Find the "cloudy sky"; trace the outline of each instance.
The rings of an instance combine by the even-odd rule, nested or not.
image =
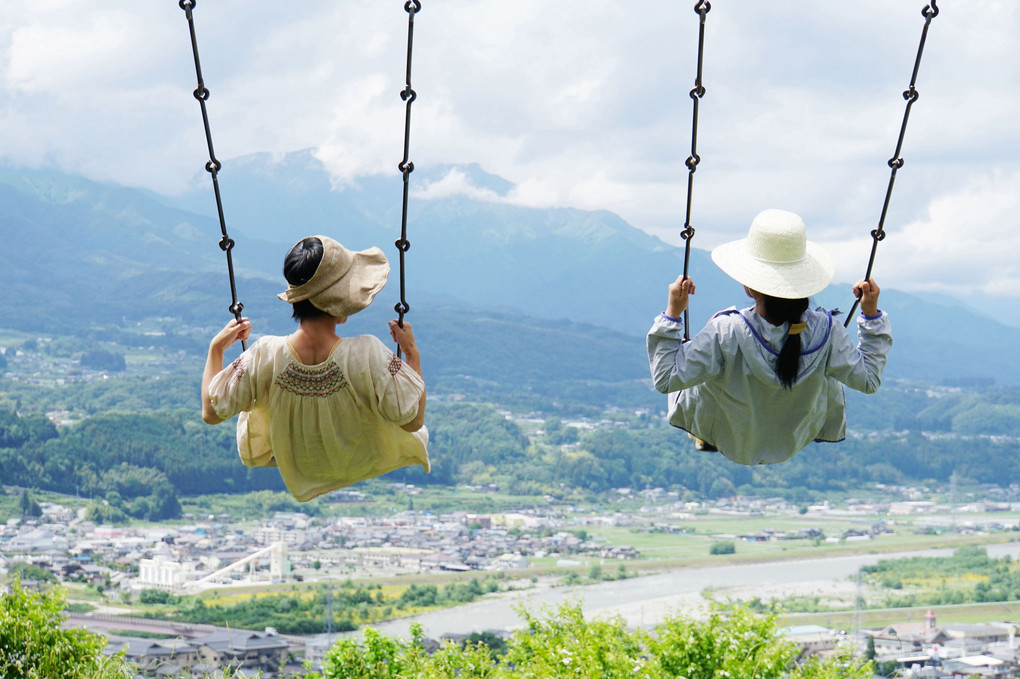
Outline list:
[[[522,205],[608,209],[669,243],[679,244],[684,212],[697,32],[694,3],[635,0],[424,0],[416,20],[413,83],[416,90],[411,157],[417,165],[473,162],[517,185],[507,200]],[[812,238],[828,245],[838,261],[837,281],[862,275],[886,186],[923,18],[921,1],[716,0],[708,17],[703,100],[694,201],[695,246],[706,248],[743,235],[754,213],[770,206],[804,215]],[[198,105],[190,94],[196,84],[185,15],[175,0],[36,0],[6,3],[0,18],[0,159],[18,165],[50,165],[92,177],[174,193],[194,181],[207,157]],[[942,0],[929,33],[904,149],[875,274],[883,286],[1007,302],[1020,298],[1020,4],[1012,0]],[[233,0],[198,0],[195,15],[218,157],[315,148],[341,184],[368,173],[393,172],[401,154],[407,15],[400,0],[304,0],[288,3]],[[476,190],[455,175],[427,195]]]

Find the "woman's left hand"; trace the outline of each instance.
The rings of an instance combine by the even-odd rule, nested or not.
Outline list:
[[[388,325],[392,339],[396,342],[409,362],[418,357],[418,351],[410,322],[404,321],[402,326],[398,320],[391,320]]]

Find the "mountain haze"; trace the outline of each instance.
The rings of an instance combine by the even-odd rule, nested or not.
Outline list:
[[[503,355],[501,347],[520,346],[525,337],[537,343],[528,355],[577,354],[576,379],[590,379],[624,362],[634,379],[645,377],[643,335],[653,315],[662,309],[666,286],[681,270],[683,253],[605,211],[524,208],[507,202],[513,185],[474,166],[419,169],[411,177],[407,297],[424,347],[441,345],[453,354],[439,359],[451,371],[471,375],[470,362],[493,351],[513,374],[541,381],[543,371],[521,364],[523,353]],[[170,197],[48,170],[0,168],[0,270],[2,326],[53,332],[72,323],[86,327],[149,317],[176,318],[181,327],[212,328],[226,320],[229,294],[212,189],[208,177],[197,177],[191,192]],[[219,178],[230,235],[238,242],[234,252],[239,297],[260,332],[282,332],[291,326],[286,310],[274,295],[282,288],[281,259],[291,244],[305,235],[325,233],[356,249],[380,245],[394,266],[390,283],[366,317],[378,317],[380,329],[359,329],[378,334],[398,295],[395,240],[400,231],[401,176],[371,176],[337,186],[310,151],[277,157],[262,154],[225,162]],[[950,307],[886,288],[880,305],[892,315],[895,340],[887,377],[926,380],[990,378],[1005,384],[1020,384],[1020,361],[1010,349],[1020,343],[1020,329],[1007,327],[958,303]],[[694,248],[690,267],[699,289],[692,301],[692,325],[699,328],[716,309],[745,304],[741,288],[713,266],[707,252]],[[850,309],[851,292],[836,284],[817,298],[820,305]],[[445,340],[455,337],[467,345],[462,352]],[[614,349],[602,355],[605,340],[611,336]],[[630,340],[632,358],[622,359]]]

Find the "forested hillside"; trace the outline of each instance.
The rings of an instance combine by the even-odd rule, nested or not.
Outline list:
[[[849,441],[811,447],[783,465],[748,468],[694,450],[686,435],[664,423],[665,399],[650,387],[642,332],[661,307],[666,285],[676,273],[679,252],[605,212],[523,209],[492,200],[455,196],[414,202],[419,221],[410,258],[411,313],[430,396],[428,416],[433,473],[402,469],[387,478],[420,484],[495,484],[512,493],[558,496],[620,488],[666,487],[698,497],[719,497],[737,492],[781,495],[803,501],[872,484],[941,484],[952,475],[975,482],[999,483],[1014,478],[1020,454],[1020,366],[1012,351],[1020,332],[960,307],[953,311],[955,324],[969,327],[966,349],[946,332],[943,307],[895,290],[882,291],[882,306],[892,315],[895,340],[883,388],[871,397],[848,393]],[[209,336],[227,320],[228,290],[215,224],[195,194],[174,201],[142,191],[99,183],[50,171],[7,168],[0,172],[0,219],[6,243],[0,257],[0,371],[0,483],[101,498],[92,511],[105,520],[172,517],[183,494],[283,489],[276,470],[244,468],[238,461],[231,424],[208,428],[197,418],[198,382]],[[288,333],[293,326],[285,304],[277,299],[281,253],[298,235],[329,232],[360,248],[388,240],[394,205],[380,179],[334,190],[320,165],[306,153],[279,159],[256,156],[239,163],[231,180],[238,205],[238,288],[257,335]],[[692,316],[697,325],[718,307],[741,302],[702,250],[691,261],[700,286]],[[392,317],[392,287],[343,327],[344,334],[374,334],[388,340],[385,322]],[[496,197],[510,185],[475,168],[444,168],[424,177],[426,183],[455,170]],[[818,303],[848,307],[846,291],[833,288]],[[41,232],[51,235],[45,257],[36,256]]]
[[[395,471],[385,478],[423,485],[496,484],[513,494],[562,496],[565,491],[602,492],[614,488],[664,487],[704,499],[735,494],[777,495],[801,502],[880,484],[893,485],[947,484],[953,473],[965,481],[995,484],[1020,476],[1020,390],[946,388],[889,385],[874,396],[850,399],[851,436],[840,444],[815,444],[782,465],[747,467],[734,464],[719,455],[695,451],[686,434],[665,424],[661,412],[642,410],[578,421],[572,411],[590,412],[597,409],[533,399],[538,411],[522,412],[517,406],[490,402],[440,400],[439,396],[429,409],[433,473],[427,476],[418,467]],[[36,409],[53,395],[21,398],[21,414],[0,408],[0,477],[3,483],[110,500],[110,514],[162,519],[175,514],[180,495],[284,489],[276,470],[244,468],[237,457],[232,423],[211,427],[201,422],[193,407],[198,378],[171,377],[158,380],[126,377],[60,389],[65,407],[80,409],[89,416],[75,424],[58,428]]]

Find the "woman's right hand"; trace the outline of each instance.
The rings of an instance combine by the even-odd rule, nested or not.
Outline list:
[[[218,350],[223,351],[239,340],[243,341],[249,339],[252,328],[249,318],[245,317],[239,321],[235,319],[231,319],[217,335],[210,341],[210,347]]]
[[[695,294],[695,286],[691,278],[681,274],[673,283],[668,286],[668,295],[666,311],[666,315],[674,317],[680,317],[687,308],[689,303],[689,295]]]

